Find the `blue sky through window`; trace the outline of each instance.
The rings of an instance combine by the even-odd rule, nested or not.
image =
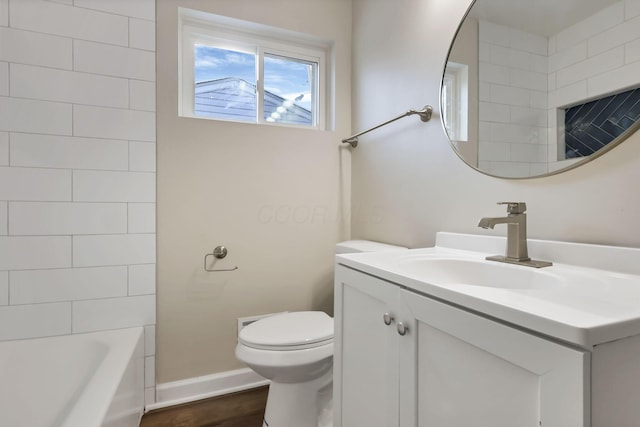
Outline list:
[[[308,63],[292,59],[273,56],[265,56],[264,61],[264,85],[266,90],[283,98],[294,102],[307,110],[311,110],[311,91],[313,75],[313,67]]]
[[[312,109],[312,100],[311,91],[314,74],[314,65],[306,62],[293,59],[274,56],[264,56],[264,82],[265,90],[291,101],[308,110]],[[255,54],[246,53],[195,44],[195,83],[229,77],[238,77],[252,84],[256,85],[256,58]]]
[[[222,49],[196,44],[195,49],[195,83],[199,82],[218,79],[228,77],[237,77],[255,85],[256,81],[256,55],[241,52]]]

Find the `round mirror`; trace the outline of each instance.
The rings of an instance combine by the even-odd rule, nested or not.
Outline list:
[[[466,163],[485,174],[507,178],[526,178],[554,174],[580,165],[606,152],[634,132],[640,122],[640,27],[640,0],[475,0],[460,25],[451,45],[441,84],[441,116],[443,125],[453,148]]]

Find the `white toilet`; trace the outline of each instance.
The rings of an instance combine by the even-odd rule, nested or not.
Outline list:
[[[271,381],[268,396],[263,427],[332,427],[332,421],[333,325],[333,319],[323,312],[317,311],[308,311],[279,314],[265,318],[248,325],[240,331],[236,352],[236,357],[260,375]],[[362,240],[354,240],[336,244],[336,254],[407,249],[402,247]]]

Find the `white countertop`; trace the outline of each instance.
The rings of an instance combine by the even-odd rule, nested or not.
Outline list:
[[[453,258],[479,262],[495,263],[483,259],[489,255],[503,254],[506,240],[500,237],[446,233],[438,233],[435,247],[402,251],[347,254],[336,256],[337,263],[381,278],[424,294],[538,333],[588,349],[598,344],[640,334],[640,249],[537,240],[529,240],[529,254],[531,258],[552,261],[553,265],[542,269],[498,263],[506,269],[530,269],[560,285],[551,287],[531,288],[478,286],[473,284],[457,283],[439,284],[434,281],[430,282],[422,272],[406,268],[406,259],[435,258]]]

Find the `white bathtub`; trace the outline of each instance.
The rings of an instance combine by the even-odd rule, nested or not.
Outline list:
[[[143,327],[118,330],[26,340],[0,342],[0,426],[23,427],[138,427],[144,405],[144,350]]]

